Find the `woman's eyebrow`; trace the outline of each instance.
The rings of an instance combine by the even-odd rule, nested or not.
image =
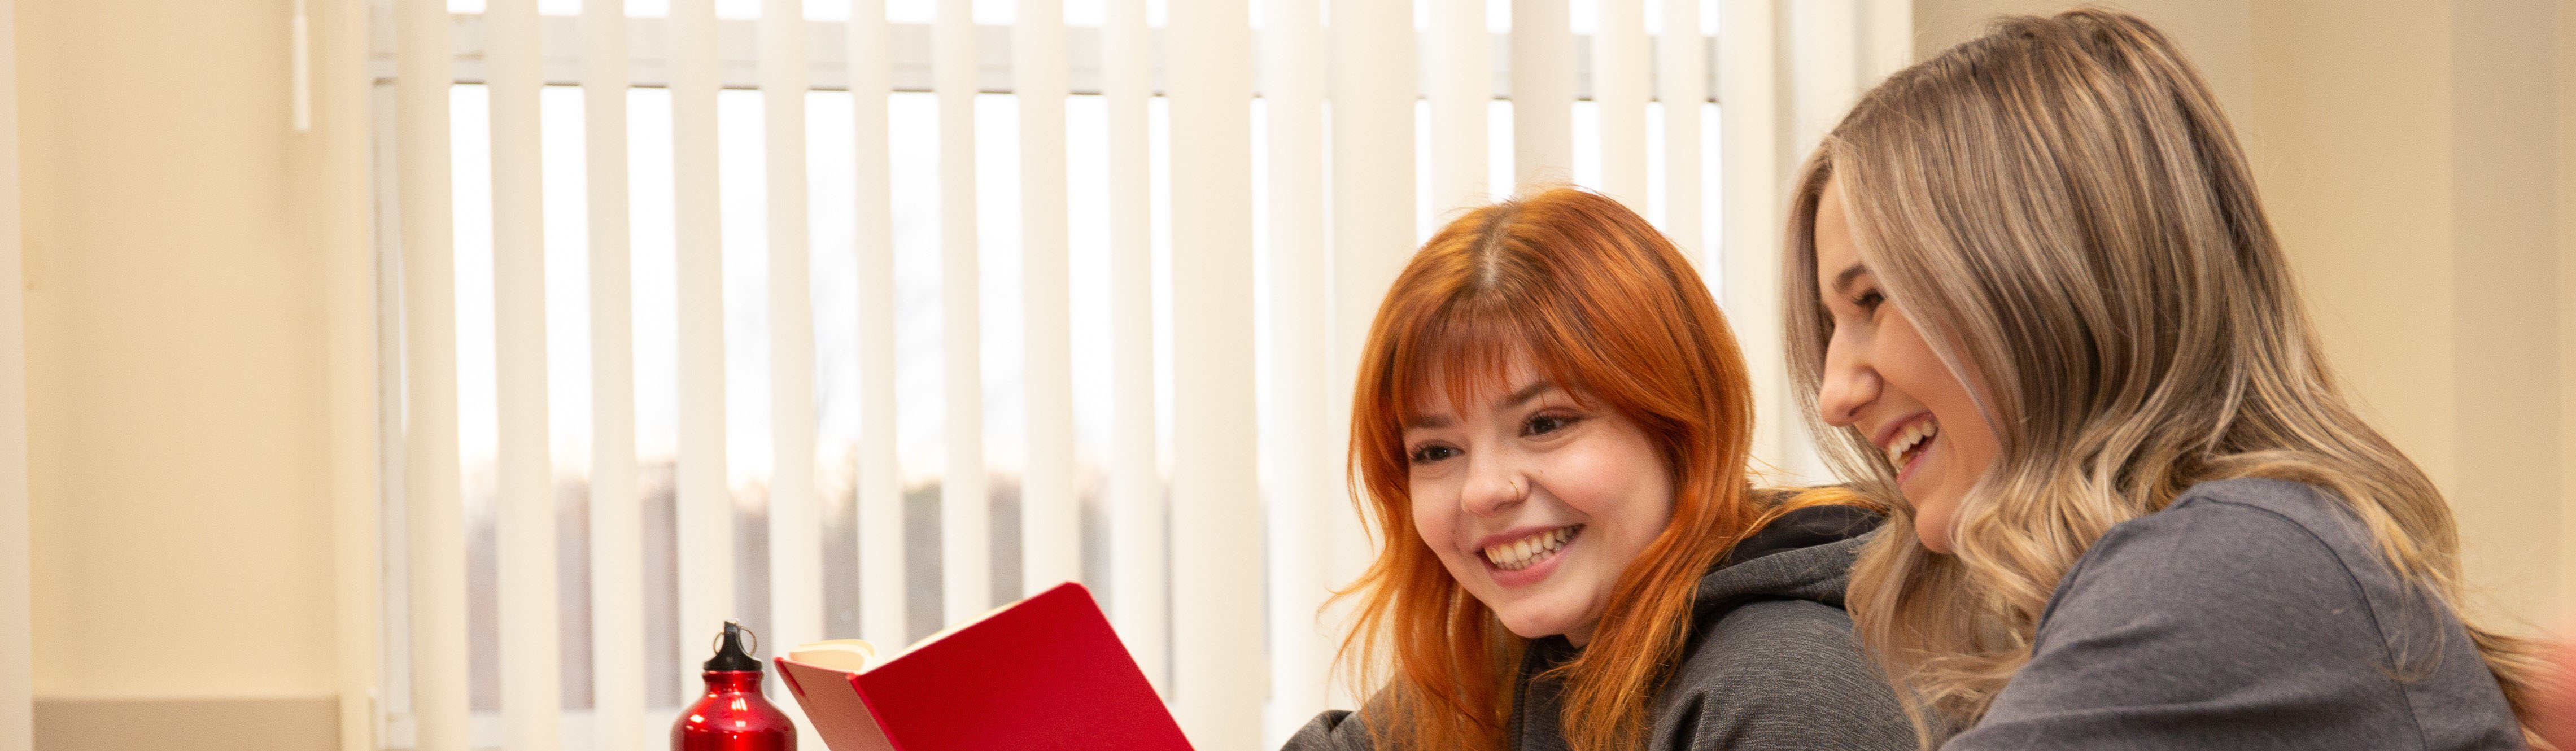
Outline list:
[[[1536,397],[1555,388],[1554,384],[1545,380],[1540,380],[1525,386],[1499,400],[1494,409],[1498,412],[1504,411],[1518,407]]]
[[[1861,263],[1855,263],[1837,273],[1832,287],[1837,295],[1845,294],[1845,290],[1854,279],[1870,271]]]
[[[1554,384],[1544,379],[1527,385],[1499,399],[1493,409],[1497,412],[1506,411],[1524,404],[1534,398],[1556,388]],[[1404,422],[1406,429],[1440,429],[1452,426],[1455,422],[1450,416],[1442,414],[1415,415]]]

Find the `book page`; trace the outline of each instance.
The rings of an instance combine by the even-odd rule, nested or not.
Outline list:
[[[855,639],[840,639],[806,643],[798,646],[789,653],[789,659],[809,665],[848,672],[861,672],[877,662],[875,648],[867,641]]]
[[[1026,601],[1025,598],[992,609],[980,615],[950,625],[898,651],[884,655],[873,661],[870,665],[879,665],[889,662],[969,627],[1015,607]]]
[[[851,674],[809,665],[783,658],[777,663],[800,708],[829,751],[895,751],[881,725],[856,690]]]

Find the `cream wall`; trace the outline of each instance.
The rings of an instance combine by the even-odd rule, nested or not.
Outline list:
[[[348,618],[374,607],[338,574],[351,521],[334,500],[371,489],[349,477],[346,441],[372,442],[372,430],[348,435],[346,376],[352,305],[364,332],[371,304],[348,290],[352,256],[363,264],[365,199],[346,197],[360,164],[345,102],[325,70],[320,128],[300,135],[291,127],[290,0],[17,0],[16,31],[23,182],[37,743],[43,747],[175,748],[220,745],[304,747],[333,733],[331,718],[370,651],[347,648]],[[207,718],[304,718],[286,735],[200,723]],[[327,53],[347,37],[333,32],[340,3],[317,0],[317,49]]]
[[[2569,406],[2558,399],[2565,372],[2554,313],[2576,288],[2562,288],[2557,272],[2565,246],[2558,234],[2557,81],[2559,3],[2555,0],[2480,0],[2452,5],[2450,30],[2451,280],[2453,291],[2449,366],[2455,370],[2450,431],[2456,443],[2451,488],[2459,503],[2469,570],[2506,606],[2538,618],[2559,617],[2569,603],[2559,597],[2561,559],[2576,554],[2562,528],[2570,507],[2560,479],[2570,446],[2561,442],[2559,419]]]
[[[2576,540],[2576,456],[2576,409],[2576,105],[2576,47],[2576,14],[2562,5],[2558,30],[2558,95],[2561,111],[2558,127],[2558,208],[2560,304],[2559,331],[2561,430],[2560,532],[2562,540]],[[2557,601],[2562,611],[2576,608],[2576,543],[2561,548]]]
[[[2576,495],[2576,377],[2568,362],[2576,287],[2561,229],[2571,222],[2561,190],[2570,124],[2558,114],[2571,99],[2557,72],[2571,63],[2557,4],[2548,0],[2263,0],[2130,0],[2095,4],[2134,11],[2165,28],[2204,70],[2244,138],[2268,209],[2295,263],[2334,365],[2373,420],[2442,484],[2458,512],[2471,580],[2491,605],[2544,625],[2576,613],[2576,516],[2567,506]],[[1918,49],[1929,53],[1969,37],[1987,17],[2000,12],[2053,12],[2074,3],[1997,0],[1917,0]]]

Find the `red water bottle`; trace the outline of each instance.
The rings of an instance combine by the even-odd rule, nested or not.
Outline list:
[[[672,751],[795,751],[797,732],[790,718],[761,695],[762,665],[743,645],[744,630],[737,621],[726,621],[714,657],[704,664],[705,695],[685,711],[672,728]]]

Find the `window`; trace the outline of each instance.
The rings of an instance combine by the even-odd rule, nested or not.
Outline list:
[[[443,123],[451,172],[455,367],[452,385],[418,381],[400,388],[455,388],[466,584],[464,657],[472,745],[503,745],[503,643],[551,639],[561,663],[557,718],[569,748],[659,737],[696,680],[692,660],[717,624],[681,622],[684,516],[677,489],[684,362],[721,360],[724,476],[733,523],[729,561],[735,612],[756,631],[771,633],[769,482],[774,459],[766,93],[759,89],[759,1],[718,0],[715,141],[723,351],[695,352],[681,343],[682,255],[673,217],[692,208],[675,162],[675,28],[668,2],[627,0],[630,88],[624,88],[635,459],[636,552],[642,568],[642,613],[593,614],[591,557],[593,332],[587,139],[579,2],[539,1],[536,120],[542,214],[542,322],[498,312],[507,270],[495,262],[494,94],[501,37],[482,2],[451,0],[445,31],[456,41]],[[933,79],[935,5],[928,0],[885,2],[891,43],[881,51],[894,85],[885,102],[892,251],[892,367],[879,374],[862,365],[857,159],[844,0],[804,0],[808,89],[802,93],[808,311],[790,325],[811,326],[813,445],[815,508],[819,557],[820,638],[861,636],[863,595],[857,501],[862,381],[889,378],[898,399],[891,419],[904,515],[906,638],[920,637],[945,623],[940,527],[947,432],[940,150],[934,144],[961,132],[943,123]],[[1023,595],[1019,482],[1029,448],[1024,378],[1058,379],[1070,392],[1083,581],[1110,601],[1126,576],[1110,564],[1119,515],[1108,489],[1122,446],[1116,425],[1111,217],[1126,209],[1111,192],[1113,117],[1104,88],[1102,0],[1065,2],[1071,89],[1063,113],[1066,276],[1034,280],[1022,274],[1020,96],[1013,92],[1012,3],[974,2],[981,93],[973,97],[980,437],[989,494],[991,591],[997,603]],[[1571,71],[1570,142],[1552,147],[1575,184],[1602,188],[1605,160],[1628,158],[1644,213],[1665,227],[1678,211],[1699,227],[1685,248],[1714,249],[1721,225],[1720,131],[1713,73],[1687,87],[1699,160],[1672,165],[1652,51],[1622,57],[1635,67],[1616,101],[1593,101],[1593,39],[1662,39],[1662,2],[1622,35],[1596,35],[1597,2],[1571,3]],[[552,474],[553,566],[508,566],[501,551],[501,380],[537,365],[501,363],[498,331],[542,326],[545,441]],[[1467,172],[1508,194],[1518,165],[1509,2],[1487,1],[1482,56],[1494,65],[1480,125],[1452,126],[1423,98],[1412,106],[1416,242],[1448,211],[1433,200],[1435,129],[1478,128],[1489,153]],[[1153,302],[1154,459],[1168,477],[1173,450],[1173,358],[1190,356],[1172,334],[1169,109],[1159,92],[1146,101]],[[1333,419],[1278,403],[1275,327],[1322,325],[1273,317],[1270,178],[1268,100],[1252,98],[1252,240],[1256,395],[1263,432],[1279,421]],[[449,552],[407,549],[403,488],[387,493],[387,745],[414,745],[413,665],[434,657],[413,650],[409,567]],[[402,40],[431,39],[378,0],[379,164],[389,228],[405,220],[405,187],[436,184],[398,170]],[[594,710],[593,615],[641,624],[642,712]],[[1314,652],[1274,627],[1265,644],[1302,669],[1278,671],[1262,745],[1272,747],[1324,701]],[[1024,366],[1024,284],[1066,284],[1069,372],[1045,373]],[[553,576],[558,634],[516,633],[501,615],[504,581]],[[1287,556],[1331,556],[1324,541],[1271,537],[1266,572]],[[1701,63],[1714,72],[1716,2],[1696,2]],[[1643,153],[1605,148],[1604,115],[1642,129]],[[388,336],[387,383],[403,383],[407,373],[400,337]],[[1697,205],[1674,207],[1664,197],[1676,179],[1696,186]],[[387,237],[387,277],[398,277],[408,260],[398,236]],[[416,303],[388,293],[388,319],[416,318]],[[1433,48],[1428,1],[1414,13],[1421,48]],[[1472,55],[1431,53],[1422,65],[1435,73]],[[1183,601],[1164,617],[1180,628],[1199,616]],[[1329,83],[1328,46],[1305,61]],[[1155,1],[1147,17],[1159,41],[1165,13]],[[1257,443],[1267,475],[1279,473],[1270,446]],[[1266,623],[1294,622],[1275,599]],[[1326,174],[1326,190],[1364,176]],[[1375,298],[1383,289],[1332,291]]]

